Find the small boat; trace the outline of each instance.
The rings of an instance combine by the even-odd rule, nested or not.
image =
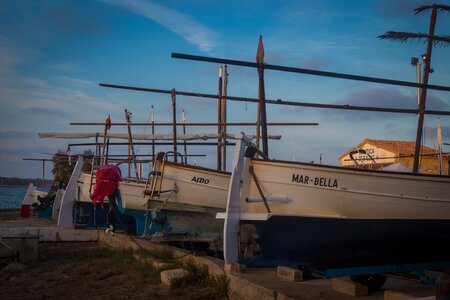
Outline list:
[[[165,161],[157,162],[157,169],[152,172],[159,175],[153,176],[148,183],[128,180],[119,184],[119,194],[118,205],[120,210],[123,214],[133,216],[136,221],[136,235],[142,235],[147,233],[153,235],[158,232],[167,238],[179,240],[200,241],[211,242],[221,240],[223,228],[223,221],[215,218],[216,212],[224,212],[228,193],[229,182],[231,173],[200,167]]]
[[[31,209],[37,207],[41,206],[41,202],[40,199],[42,199],[46,198],[48,193],[44,191],[39,191],[36,186],[35,187],[33,183],[30,183],[26,192],[24,196],[24,198],[21,204],[20,215],[21,217],[25,217],[26,218],[30,217]]]
[[[356,169],[283,161],[253,159],[255,151],[250,147],[244,152],[246,142],[237,142],[226,213],[217,216],[225,219],[224,238],[225,261],[254,265],[347,265],[405,263],[427,261],[450,260],[450,177],[442,176]]]

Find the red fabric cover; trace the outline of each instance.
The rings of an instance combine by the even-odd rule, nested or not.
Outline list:
[[[119,167],[115,165],[105,165],[98,170],[96,174],[96,182],[92,196],[91,194],[91,199],[93,203],[100,202],[102,209],[103,207],[103,199],[107,196],[112,195],[117,187],[118,183],[122,181],[121,172]]]

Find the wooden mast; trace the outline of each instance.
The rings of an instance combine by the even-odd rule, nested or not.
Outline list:
[[[262,36],[260,35],[257,53],[256,57],[256,61],[258,65],[258,95],[259,101],[258,110],[260,118],[257,120],[260,122],[261,130],[261,135],[263,150],[264,155],[269,158],[268,151],[267,126],[266,109],[265,95],[264,76],[264,49],[262,40]],[[259,127],[257,131],[257,137],[258,135]]]

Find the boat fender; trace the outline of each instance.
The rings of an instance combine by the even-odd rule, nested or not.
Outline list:
[[[164,152],[158,152],[156,156],[156,160],[159,161],[163,161],[165,154]]]
[[[256,153],[257,153],[257,149],[255,147],[251,146],[250,146],[246,148],[244,156],[247,158],[251,158],[250,159],[254,158]]]

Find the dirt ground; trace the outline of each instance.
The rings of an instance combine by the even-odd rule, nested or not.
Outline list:
[[[196,284],[173,289],[166,288],[160,284],[160,269],[156,269],[152,265],[135,258],[135,253],[128,251],[117,251],[101,248],[95,243],[75,243],[40,243],[40,258],[38,262],[21,270],[17,268],[9,271],[5,261],[0,267],[0,299],[4,300],[11,299],[143,299],[220,299],[219,292],[215,291],[213,287],[202,284]],[[173,266],[167,268],[177,267],[178,262],[172,262]],[[24,266],[16,263],[9,266],[9,270],[12,266]]]

